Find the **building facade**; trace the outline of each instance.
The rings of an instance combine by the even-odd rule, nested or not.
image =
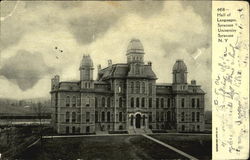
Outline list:
[[[183,60],[177,60],[172,69],[173,79],[172,83],[166,83],[162,84],[156,83],[157,78],[152,68],[152,62],[144,63],[144,48],[139,39],[132,39],[129,43],[126,54],[127,58],[127,63],[112,64],[111,60],[108,61],[108,67],[102,69],[99,64],[97,79],[93,81],[93,61],[89,55],[84,55],[79,68],[80,72],[80,81],[61,82],[58,75],[52,78],[51,87],[51,104],[54,109],[53,118],[53,125],[58,134],[73,134],[96,133],[112,131],[128,131],[128,133],[149,133],[153,130],[163,130],[171,132],[200,132],[204,131],[204,97],[205,93],[197,83],[193,79],[189,85],[187,81],[187,68]]]

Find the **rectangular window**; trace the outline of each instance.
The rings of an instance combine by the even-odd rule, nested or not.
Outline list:
[[[192,112],[192,122],[195,122],[195,112]]]
[[[86,112],[86,122],[90,122],[90,112]]]
[[[200,106],[200,101],[201,100],[197,99],[197,108],[201,107]]]
[[[168,108],[170,108],[171,102],[170,98],[168,98],[168,103],[167,104]]]
[[[159,112],[156,112],[156,121],[159,122],[160,121]]]
[[[181,121],[184,121],[185,119],[185,112],[182,112],[181,115]]]
[[[192,98],[192,108],[195,108],[195,98]]]
[[[185,99],[183,97],[181,100],[181,105],[183,109],[185,105]]]
[[[197,122],[201,121],[200,120],[200,113],[198,111],[196,117]]]
[[[159,98],[156,98],[156,108],[159,108]]]
[[[152,112],[150,112],[149,115],[149,121],[151,124],[152,120]]]
[[[98,111],[95,111],[95,122],[98,122]]]
[[[152,98],[149,98],[149,108],[152,108]]]
[[[122,122],[122,112],[119,112],[119,122]]]
[[[95,106],[97,109],[98,105],[98,99],[99,98],[95,97]]]
[[[88,98],[86,98],[86,107],[89,107],[90,105],[90,99]]]

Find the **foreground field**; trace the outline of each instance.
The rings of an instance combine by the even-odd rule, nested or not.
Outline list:
[[[156,135],[150,135],[153,137],[174,147],[199,159],[205,160],[208,159],[212,159],[212,139],[211,135],[198,135],[200,136],[194,135],[186,135],[178,134],[170,135],[170,134],[166,136],[167,135],[160,135],[154,134]]]
[[[149,159],[147,160],[156,159],[188,159],[181,155],[144,137],[140,135],[126,135],[122,136],[95,136],[91,137],[69,138],[62,138],[48,139],[44,139],[42,146],[39,142],[15,158],[22,159],[42,160],[53,159],[101,159]],[[191,143],[189,148],[196,149]],[[168,135],[160,136],[156,135],[158,139]]]

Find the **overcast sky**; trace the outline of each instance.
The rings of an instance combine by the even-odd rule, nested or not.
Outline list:
[[[79,65],[83,54],[90,54],[94,63],[96,76],[96,66],[99,64],[106,68],[108,59],[112,59],[113,63],[122,63],[126,62],[126,48],[131,38],[139,38],[144,46],[145,54],[145,61],[152,61],[153,68],[158,78],[158,82],[172,83],[172,75],[171,71],[176,59],[183,59],[188,68],[188,81],[195,79],[207,93],[206,98],[206,103],[207,109],[211,110],[211,76],[211,2],[163,1],[154,2],[150,1],[138,2],[82,2],[76,1],[72,2],[62,1],[53,2],[47,1],[32,1],[6,2],[0,2],[1,8],[1,40],[0,47],[1,51],[0,64],[0,97],[15,98],[20,99],[40,97],[49,97],[50,84],[50,80],[53,75],[59,74],[62,80],[79,80]]]

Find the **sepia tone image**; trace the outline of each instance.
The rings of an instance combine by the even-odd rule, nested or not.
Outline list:
[[[212,80],[211,19],[211,1],[2,1],[1,5],[0,64],[0,159],[30,159],[34,160],[55,159],[212,159],[212,104],[211,100]]]

